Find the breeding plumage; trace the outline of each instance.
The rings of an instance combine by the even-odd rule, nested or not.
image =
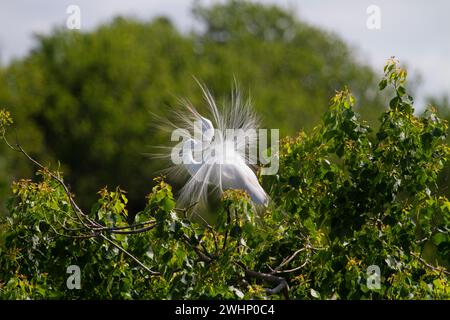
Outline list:
[[[211,94],[204,86],[200,85],[211,116],[212,121],[203,116],[186,100],[182,100],[183,110],[177,112],[178,124],[172,124],[172,139],[179,143],[171,149],[171,167],[168,171],[177,176],[184,171],[189,176],[180,191],[178,201],[183,206],[207,203],[209,198],[215,194],[220,196],[226,189],[242,189],[248,193],[254,204],[263,205],[268,204],[268,197],[250,166],[257,163],[257,138],[258,121],[251,107],[250,101],[243,102],[238,89],[233,90],[230,103],[219,110],[214,99]]]

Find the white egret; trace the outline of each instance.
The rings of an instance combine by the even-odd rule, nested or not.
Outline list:
[[[241,189],[248,193],[254,204],[263,205],[268,204],[268,196],[259,183],[258,178],[250,167],[250,163],[256,163],[255,154],[246,154],[247,149],[256,148],[258,142],[256,133],[258,126],[258,121],[251,107],[250,101],[243,103],[239,92],[236,88],[232,94],[231,104],[224,106],[220,112],[211,94],[204,86],[200,85],[212,117],[212,121],[203,116],[186,100],[182,101],[187,110],[176,112],[182,123],[171,126],[182,131],[183,141],[177,145],[178,149],[171,149],[181,156],[182,162],[171,167],[179,175],[181,169],[188,173],[188,178],[180,191],[180,195],[178,200],[181,205],[206,204],[211,193],[221,194],[228,189]],[[192,131],[197,131],[200,135],[192,135]],[[200,159],[196,159],[196,155],[200,155]]]

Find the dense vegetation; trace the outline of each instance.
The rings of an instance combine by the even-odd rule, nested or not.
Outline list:
[[[266,6],[240,1],[231,1],[209,7],[195,6],[193,12],[201,28],[197,32],[188,33],[177,30],[168,19],[160,18],[145,22],[120,17],[92,31],[76,31],[58,27],[52,34],[38,36],[35,47],[26,57],[0,69],[0,106],[7,106],[14,116],[18,136],[31,154],[56,168],[58,160],[66,178],[83,206],[90,207],[95,201],[95,192],[106,185],[113,186],[119,185],[128,191],[131,208],[141,211],[145,204],[142,200],[161,164],[151,160],[144,154],[154,151],[151,147],[166,142],[159,131],[154,130],[155,120],[151,113],[161,115],[177,103],[177,96],[189,97],[195,105],[200,104],[202,94],[192,76],[206,83],[218,99],[228,96],[234,77],[239,81],[243,92],[250,91],[255,106],[265,128],[279,128],[282,136],[295,133],[302,129],[308,130],[317,125],[333,93],[345,85],[351,87],[360,104],[359,111],[365,119],[375,123],[383,101],[375,89],[378,77],[369,67],[357,61],[352,49],[336,36],[299,21],[290,13],[273,6]],[[10,182],[31,175],[33,169],[28,162],[0,146],[0,201],[8,198]]]
[[[99,202],[87,213],[77,206],[60,173],[48,170],[37,162],[38,181],[20,180],[12,184],[13,196],[8,204],[8,214],[2,223],[0,254],[0,298],[240,298],[361,299],[365,298],[414,299],[449,299],[450,232],[450,200],[436,193],[436,181],[450,154],[450,149],[445,143],[447,125],[431,108],[421,117],[414,116],[412,100],[406,89],[406,71],[391,59],[384,69],[385,74],[379,85],[379,89],[391,88],[393,95],[388,107],[381,115],[379,127],[374,131],[355,111],[355,99],[346,87],[335,95],[320,124],[310,133],[303,132],[282,141],[280,151],[280,170],[278,175],[266,177],[262,182],[273,200],[267,209],[257,213],[245,193],[235,190],[226,191],[214,223],[208,224],[188,208],[176,208],[171,186],[162,179],[157,179],[152,191],[146,198],[146,207],[130,222],[126,194],[120,189],[99,191]],[[77,265],[81,267],[82,286],[80,290],[69,290],[66,286],[68,265]],[[381,270],[380,288],[367,287],[367,268],[376,264]],[[12,122],[10,114],[3,110],[0,116],[0,133],[5,133]],[[9,143],[26,160],[34,161],[21,146]]]

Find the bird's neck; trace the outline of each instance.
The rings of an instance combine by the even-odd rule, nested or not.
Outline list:
[[[182,157],[183,163],[190,175],[195,175],[201,167],[201,162],[195,160],[193,156],[193,151],[196,147],[197,143],[194,140],[190,139],[184,143],[183,149],[183,153]]]

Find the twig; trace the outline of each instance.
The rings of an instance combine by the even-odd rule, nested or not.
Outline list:
[[[186,213],[188,210],[192,208],[198,204],[198,202],[195,202],[191,204],[188,207],[184,208],[174,208],[175,211],[178,211]]]
[[[299,270],[305,266],[309,261],[310,260],[306,260],[304,263],[299,266],[292,269],[284,270],[273,270],[272,274],[273,274],[290,273],[295,272]]]
[[[48,174],[62,186],[65,192],[69,199],[69,201],[73,209],[79,218],[80,222],[82,223],[84,227],[90,229],[90,228],[83,220],[79,215],[83,217],[93,225],[100,227],[102,226],[89,218],[78,206],[74,200],[68,188],[61,178],[54,174],[33,158],[17,143],[16,145],[18,150],[23,154],[33,163],[41,169],[48,173]],[[15,148],[14,150],[18,151]]]
[[[297,255],[298,254],[303,251],[307,249],[306,248],[302,248],[296,251],[290,256],[286,258],[284,258],[282,262],[279,266],[274,269],[274,273],[276,273],[284,266],[291,262]]]
[[[188,237],[184,234],[183,233],[183,238],[182,238],[185,243],[194,250],[200,260],[208,263],[212,261],[211,255],[205,250],[204,248],[205,252],[203,252],[196,246],[192,244],[191,243]]]
[[[21,153],[30,161],[42,170],[47,173],[56,181],[60,184],[68,198],[71,206],[78,218],[78,219],[85,228],[93,232],[92,234],[80,235],[63,235],[73,238],[87,238],[100,237],[108,242],[125,254],[133,260],[151,275],[161,275],[161,273],[153,271],[146,266],[138,259],[121,246],[110,239],[100,232],[105,231],[113,233],[124,233],[128,234],[144,232],[149,230],[156,225],[153,225],[136,230],[126,231],[120,231],[124,229],[131,228],[134,226],[119,227],[106,228],[94,220],[89,218],[79,207],[74,200],[68,187],[60,177],[53,173],[32,157],[23,149],[19,143],[16,143],[16,148],[11,145],[3,133],[2,137],[8,146],[13,150]],[[57,234],[62,235],[62,234],[56,232]],[[87,224],[84,219],[88,222]]]
[[[446,270],[442,267],[436,267],[432,265],[427,262],[422,258],[418,255],[413,252],[410,252],[410,254],[416,258],[423,264],[427,267],[437,272],[441,272],[447,275],[450,275],[450,272]]]
[[[131,225],[116,227],[94,227],[91,229],[98,231],[113,231],[127,229],[131,229],[137,227],[139,227],[152,223],[155,225],[156,225],[156,221],[154,220],[150,220],[145,222]]]
[[[156,224],[150,226],[138,229],[128,231],[116,230],[107,230],[107,232],[114,234],[127,234],[125,235],[137,234],[145,232],[153,229],[154,227],[155,229]]]
[[[156,272],[150,269],[139,260],[137,258],[122,247],[114,242],[104,235],[102,234],[99,236],[114,246],[132,259],[144,269],[149,273],[152,275],[161,275],[161,273],[160,272]]]

